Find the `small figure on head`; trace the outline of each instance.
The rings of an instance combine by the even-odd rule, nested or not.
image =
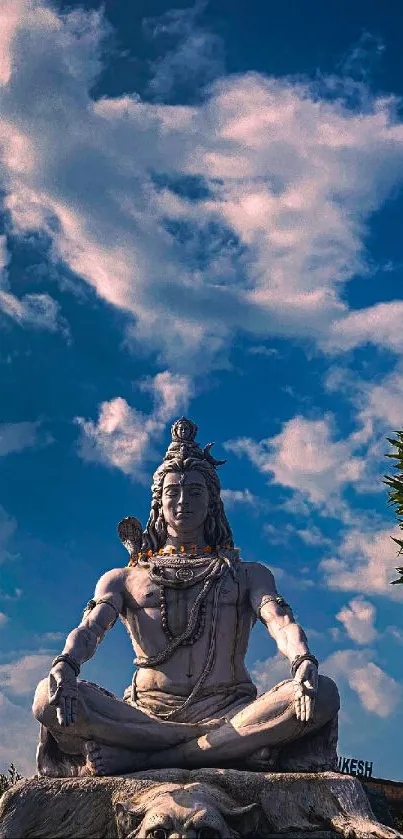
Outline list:
[[[171,428],[172,442],[187,442],[193,443],[199,429],[195,423],[183,416],[173,424]]]

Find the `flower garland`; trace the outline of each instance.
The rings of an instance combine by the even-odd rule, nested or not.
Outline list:
[[[176,555],[183,556],[183,558],[194,558],[203,555],[209,555],[213,553],[213,549],[211,545],[207,545],[198,550],[196,543],[190,546],[190,551],[186,551],[185,546],[181,545],[178,549],[173,546],[168,546],[157,551],[148,550],[148,551],[143,550],[138,552],[136,556],[132,555],[129,560],[128,567],[133,567],[137,566],[139,562],[146,563],[154,558],[161,556],[167,557]],[[227,550],[233,550],[239,558],[239,548],[232,548],[229,543],[224,546],[216,545],[215,552],[218,556],[222,549]]]

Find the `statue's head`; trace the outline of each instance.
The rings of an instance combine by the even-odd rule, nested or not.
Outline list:
[[[151,512],[143,538],[143,549],[156,551],[164,546],[169,532],[174,533],[185,542],[189,541],[188,535],[203,527],[205,543],[214,547],[217,545],[233,547],[232,533],[226,516],[220,494],[221,488],[216,466],[226,461],[216,461],[210,454],[211,443],[202,450],[195,440],[197,426],[189,420],[183,417],[171,426],[172,441],[161,464],[153,475]]]
[[[197,425],[190,420],[183,416],[172,425],[171,430],[172,442],[194,442],[198,429]]]

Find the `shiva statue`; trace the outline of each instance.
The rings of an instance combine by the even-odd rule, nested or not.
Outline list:
[[[290,746],[309,751],[309,741],[326,731],[336,731],[340,697],[334,681],[318,673],[318,661],[310,650],[305,633],[295,620],[290,606],[277,591],[274,578],[266,563],[242,562],[224,510],[217,467],[226,462],[213,459],[210,444],[203,449],[196,442],[197,426],[183,416],[171,427],[172,442],[153,477],[151,511],[144,533],[138,520],[129,516],[119,524],[119,534],[130,554],[129,566],[112,569],[101,577],[79,623],[68,635],[62,653],[54,659],[49,675],[37,686],[32,711],[41,724],[37,760],[38,776],[117,775],[148,769],[213,767],[270,770],[283,750]],[[90,682],[78,679],[82,665],[93,656],[99,643],[120,617],[130,637],[135,652],[133,681],[121,698]],[[244,662],[251,630],[257,619],[262,622],[291,666],[291,677],[259,697]]]

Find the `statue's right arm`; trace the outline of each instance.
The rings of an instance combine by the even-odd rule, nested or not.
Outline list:
[[[92,657],[98,645],[103,638],[107,630],[113,626],[118,616],[122,611],[124,599],[124,577],[125,569],[113,569],[102,576],[97,583],[93,599],[90,603],[95,605],[85,610],[81,623],[68,634],[62,653],[69,655],[80,665]]]
[[[55,706],[59,724],[68,726],[76,722],[78,701],[77,672],[81,664],[91,658],[108,628],[112,626],[122,610],[124,602],[125,580],[125,569],[114,569],[101,577],[97,584],[91,607],[86,609],[82,620],[78,627],[72,630],[67,637],[65,645],[60,658],[52,667],[49,674],[49,703]]]

